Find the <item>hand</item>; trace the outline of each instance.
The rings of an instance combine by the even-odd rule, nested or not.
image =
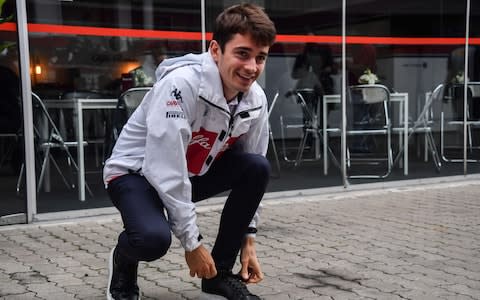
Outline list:
[[[214,261],[208,250],[202,245],[201,245],[194,250],[190,252],[186,251],[185,256],[187,264],[190,270],[190,276],[195,277],[195,274],[199,278],[204,278],[209,279],[215,277],[217,274],[217,272]]]
[[[261,270],[259,262],[256,253],[254,241],[254,237],[246,237],[243,245],[241,251],[240,260],[241,264],[241,268],[240,275],[246,283],[257,283],[263,280],[264,276]]]

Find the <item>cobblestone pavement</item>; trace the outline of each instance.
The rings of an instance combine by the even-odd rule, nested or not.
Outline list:
[[[352,191],[318,195],[266,200],[257,242],[257,249],[266,277],[262,283],[250,288],[264,299],[454,299],[480,299],[480,183],[472,181],[458,182],[376,190]],[[79,219],[41,224],[5,226],[0,228],[0,299],[104,299],[107,282],[107,256],[122,226],[118,215]],[[144,299],[197,299],[200,280],[189,276],[181,247],[176,239],[170,251],[163,259],[150,263],[140,263],[139,282]],[[199,224],[208,247],[211,248],[220,212],[219,205],[199,207]]]

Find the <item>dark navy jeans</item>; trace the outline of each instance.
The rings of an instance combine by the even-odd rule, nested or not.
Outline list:
[[[219,229],[212,252],[212,256],[218,269],[228,270],[232,269],[248,227],[265,192],[270,174],[270,164],[265,157],[236,150],[228,150],[218,159],[214,162],[207,173],[202,176],[191,177],[192,189],[192,201],[197,202],[213,196],[225,191],[231,190],[224,206],[220,221]],[[124,225],[124,231],[119,235],[117,248],[120,253],[133,260],[140,261],[151,261],[164,256],[171,244],[171,231],[164,212],[164,206],[158,194],[145,178],[137,174],[129,174],[116,178],[108,184],[108,193],[113,203],[120,212]]]

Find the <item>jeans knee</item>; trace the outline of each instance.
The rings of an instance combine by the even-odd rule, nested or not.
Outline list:
[[[134,238],[130,237],[129,241],[133,247],[138,249],[142,256],[142,261],[152,261],[164,256],[167,252],[170,247],[172,241],[170,232],[167,233],[159,231],[153,230],[149,230],[138,233]]]
[[[262,180],[266,183],[269,179],[271,171],[271,166],[269,161],[264,157],[264,156],[255,154],[250,157],[247,173],[248,172],[247,176],[251,176],[256,179],[256,181]]]

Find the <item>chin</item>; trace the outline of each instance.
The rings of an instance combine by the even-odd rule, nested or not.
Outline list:
[[[238,90],[241,92],[247,92],[250,88],[252,86],[253,82],[252,82],[248,84],[243,84],[239,86],[238,85]]]

